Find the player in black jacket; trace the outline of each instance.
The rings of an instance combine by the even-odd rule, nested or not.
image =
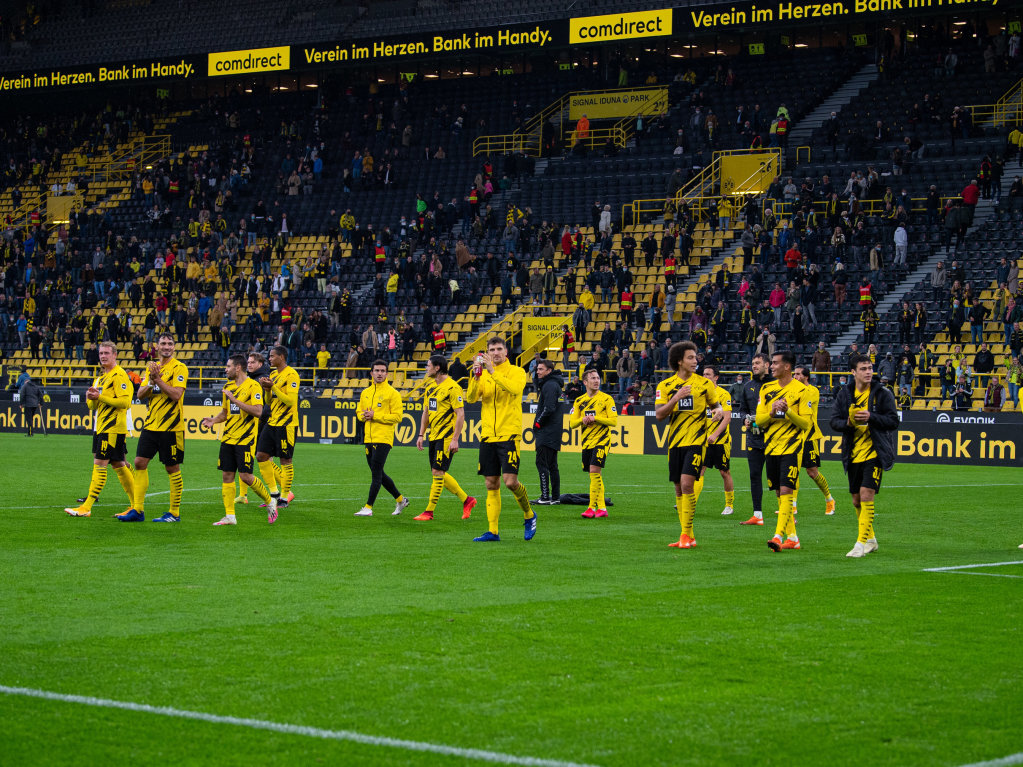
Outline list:
[[[770,360],[766,354],[759,353],[754,356],[751,364],[753,374],[749,382],[744,385],[738,402],[733,401],[733,408],[737,409],[744,419],[744,427],[746,431],[747,458],[750,478],[750,488],[754,512],[752,517],[739,524],[763,526],[762,498],[763,494],[762,476],[765,461],[764,454],[765,444],[762,434],[756,424],[755,417],[761,387],[766,383],[773,380],[769,372]]]
[[[558,454],[560,450],[563,424],[561,402],[563,382],[556,372],[552,361],[542,357],[537,363],[536,370],[539,396],[534,423],[534,435],[536,455],[536,464],[540,478],[541,496],[535,503],[543,505],[551,505],[560,503],[560,474],[558,464]]]

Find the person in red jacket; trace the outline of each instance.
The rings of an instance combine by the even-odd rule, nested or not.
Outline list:
[[[963,188],[961,195],[963,202],[963,207],[967,214],[967,226],[972,225],[976,206],[980,198],[980,190],[976,179],[972,179],[970,183]]]

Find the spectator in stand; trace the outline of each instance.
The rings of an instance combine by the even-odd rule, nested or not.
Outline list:
[[[995,362],[994,357],[986,342],[982,342],[974,357],[973,372],[977,377],[977,386],[981,388],[987,388],[989,378],[995,367]]]
[[[998,376],[994,376],[985,389],[984,404],[983,408],[985,412],[1000,412],[1003,406],[1005,398],[1005,391]]]
[[[1006,377],[1008,385],[1009,397],[1014,409],[1019,405],[1019,391],[1021,386],[1023,386],[1023,364],[1021,364],[1018,354],[1013,354],[1011,360],[1007,366],[1007,372]]]
[[[935,266],[930,276],[930,282],[932,290],[932,302],[939,304],[943,301],[945,293],[945,288],[947,280],[947,275],[943,261],[939,261]]]
[[[774,287],[771,292],[769,298],[769,303],[773,310],[774,320],[775,327],[780,327],[782,320],[782,308],[786,300],[786,294],[779,282],[775,282]]]
[[[905,226],[900,221],[894,232],[895,258],[893,264],[896,266],[906,266],[907,262],[908,244],[908,235]]]
[[[956,411],[966,411],[970,410],[972,401],[973,391],[969,376],[964,371],[960,371],[956,381],[954,393],[952,399],[952,409]]]
[[[980,198],[980,189],[975,178],[969,184],[965,186],[961,193],[962,202],[963,208],[966,213],[966,219],[964,229],[972,226],[976,207]]]
[[[983,336],[984,322],[990,313],[986,306],[981,301],[975,301],[969,310],[969,317],[971,336],[971,343],[978,344],[983,341]]]
[[[946,316],[945,323],[949,336],[949,342],[953,344],[961,344],[962,327],[966,320],[966,314],[958,298],[954,298]]]
[[[922,396],[926,395],[931,383],[932,371],[937,359],[927,347],[927,343],[921,343],[919,347],[919,352],[917,356],[918,386],[917,393]]]
[[[832,362],[831,357],[826,348],[824,341],[820,341],[817,348],[814,353],[811,363],[812,369],[814,373],[830,373],[832,369]],[[814,375],[814,384],[819,386],[821,381],[830,387],[830,376],[826,377]]]

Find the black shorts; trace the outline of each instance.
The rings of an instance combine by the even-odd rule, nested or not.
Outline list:
[[[479,449],[478,468],[478,474],[487,477],[508,474],[517,475],[519,471],[520,455],[518,440],[506,440],[495,442],[482,442]]]
[[[429,441],[429,461],[432,470],[447,472],[450,466],[453,456],[446,450],[450,442],[450,437],[445,439],[433,440]]]
[[[766,455],[765,460],[766,473],[769,490],[778,491],[783,485],[794,489],[798,488],[801,452],[778,455]]]
[[[731,442],[724,444],[714,444],[708,445],[706,449],[704,462],[706,467],[718,469],[722,471],[730,471],[730,464]]]
[[[879,460],[875,458],[865,462],[858,463],[854,462],[850,463],[848,472],[849,488],[851,494],[858,494],[861,488],[873,489],[875,493],[880,492],[883,476],[883,468]]]
[[[377,468],[382,470],[386,461],[392,446],[384,443],[366,443],[365,447],[367,462],[372,471]]]
[[[606,466],[606,461],[610,451],[610,445],[605,445],[592,448],[583,448],[581,456],[583,471],[589,471],[589,466],[596,466],[602,469]]]
[[[679,483],[683,474],[699,479],[703,466],[705,446],[674,447],[669,449],[669,482]]]
[[[126,434],[105,433],[95,433],[93,437],[92,451],[96,459],[105,460],[112,462],[123,462],[125,458],[126,448]]]
[[[239,472],[245,474],[252,474],[254,455],[251,445],[238,445],[221,443],[218,464],[218,470],[225,472]]]
[[[167,466],[179,465],[183,463],[184,457],[184,431],[153,431],[144,429],[141,434],[137,445],[136,456],[150,460],[158,454],[161,463]]]
[[[257,440],[257,452],[284,459],[292,459],[294,454],[296,430],[296,426],[272,426],[268,424],[259,433]]]
[[[821,466],[820,447],[820,441],[816,439],[807,439],[804,444],[801,461],[802,468],[817,468]]]

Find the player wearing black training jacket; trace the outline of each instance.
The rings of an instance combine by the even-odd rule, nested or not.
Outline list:
[[[536,369],[538,382],[538,401],[536,414],[534,420],[535,459],[540,479],[541,497],[535,502],[542,505],[550,505],[560,503],[560,474],[558,464],[558,455],[560,450],[563,424],[561,402],[563,381],[556,372],[552,361],[545,358],[538,360]]]
[[[763,525],[762,499],[763,493],[763,475],[765,442],[763,436],[755,421],[755,417],[761,386],[773,380],[769,371],[770,361],[766,354],[759,353],[755,355],[752,361],[752,375],[750,381],[743,385],[740,399],[732,403],[744,419],[748,465],[750,478],[750,488],[754,512],[752,517],[740,523],[744,525]]]

